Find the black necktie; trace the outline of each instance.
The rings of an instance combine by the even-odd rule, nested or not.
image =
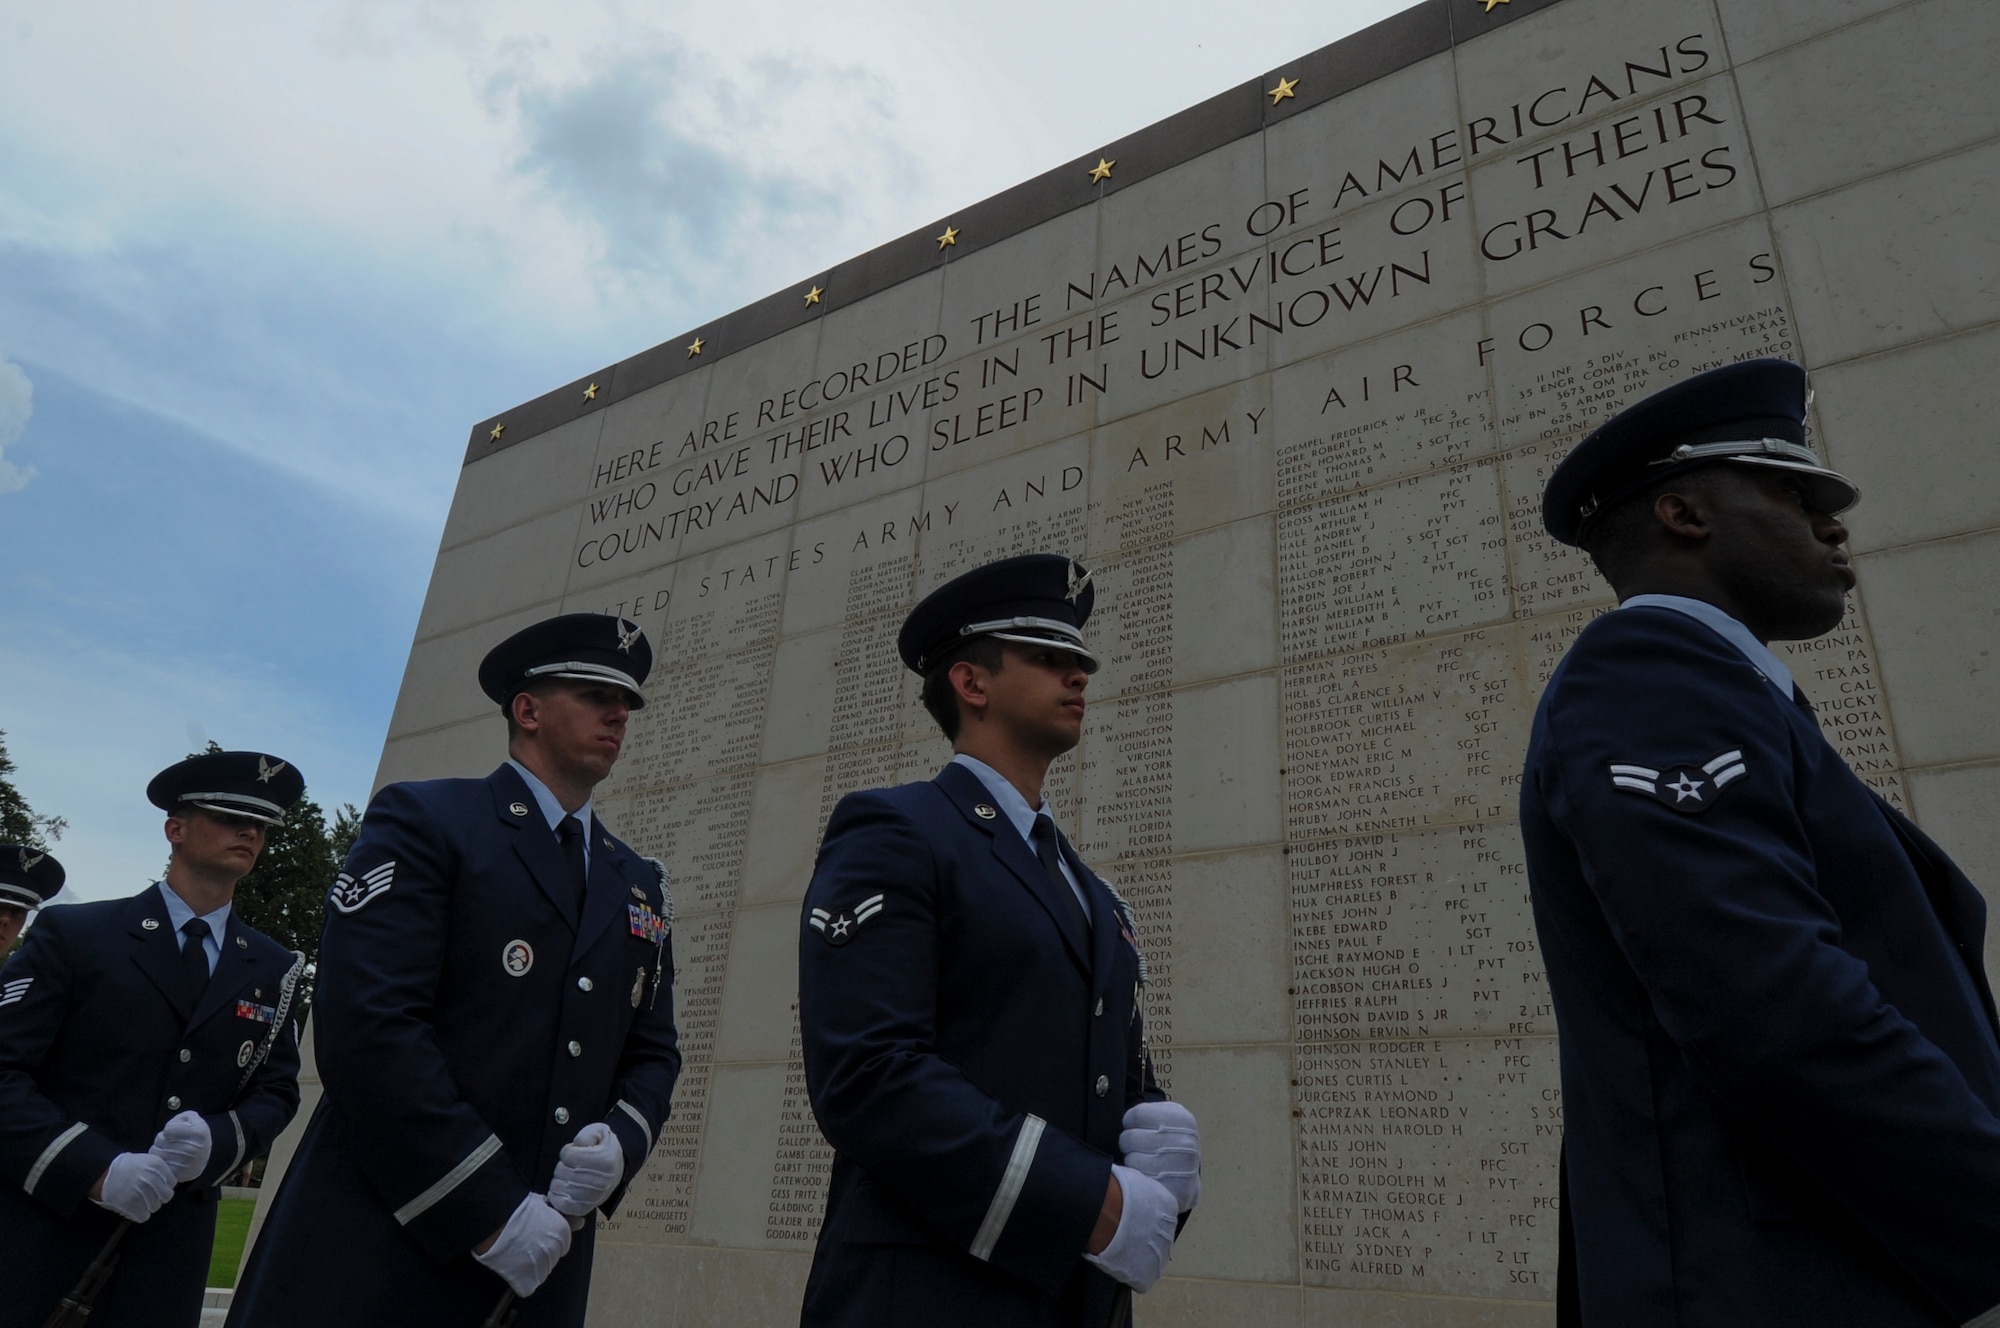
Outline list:
[[[1051,818],[1045,813],[1038,813],[1031,831],[1037,854],[1053,886],[1061,897],[1068,899],[1076,905],[1088,931],[1089,918],[1074,890],[1061,870],[1056,828]]]
[[[189,920],[181,929],[185,939],[181,948],[181,961],[183,988],[188,1009],[192,1013],[210,981],[210,971],[203,941],[211,934],[210,926],[202,919],[197,917]]]
[[[567,863],[574,898],[579,917],[582,910],[586,889],[586,863],[584,851],[584,829],[576,816],[568,815],[558,824],[558,837],[562,845]]]

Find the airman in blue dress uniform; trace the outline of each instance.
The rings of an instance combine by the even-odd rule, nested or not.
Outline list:
[[[1597,1328],[2000,1325],[2000,1036],[1982,959],[1982,898],[1932,840],[1859,779],[1831,747],[1770,641],[1816,638],[1839,624],[1853,579],[1839,515],[1858,495],[1806,445],[1807,382],[1798,365],[1764,359],[1709,371],[1635,404],[1585,439],[1550,477],[1542,513],[1552,536],[1589,552],[1623,602],[1583,631],[1545,689],[1533,728],[1520,801],[1533,904],[1560,1034],[1565,1132],[1560,1321]]]
[[[940,1324],[1093,1328],[1130,1321],[1130,1292],[1148,1290],[1162,1273],[1176,1232],[1199,1194],[1199,1141],[1194,1116],[1159,1091],[1148,1059],[1141,1004],[1145,972],[1131,912],[1057,831],[1041,791],[1048,764],[1080,739],[1086,682],[1098,664],[1081,637],[1096,594],[1086,571],[1062,556],[1034,555],[988,564],[941,586],[914,609],[898,638],[903,662],[924,677],[924,702],[958,753],[933,781],[846,795],[832,814],[800,917],[800,1008],[806,1079],[817,1121],[836,1151],[825,1216],[804,1298],[802,1324],[875,1328]]]
[[[17,844],[0,844],[0,964],[4,962],[24,926],[28,916],[39,909],[59,892],[65,880],[65,873],[60,863],[40,847]]]
[[[594,818],[590,795],[618,758],[630,709],[641,706],[652,650],[637,625],[605,614],[569,614],[534,624],[494,647],[480,668],[480,686],[508,715],[510,759],[486,777],[388,785],[375,796],[329,899],[316,1000],[316,1056],[325,1089],[238,1287],[228,1323],[263,1328],[375,1324],[480,1325],[511,1292],[521,1328],[583,1323],[597,1211],[611,1212],[647,1158],[665,1121],[681,1061],[672,1011],[671,906],[664,867],[635,853]]]
[[[230,902],[237,882],[254,867],[268,830],[303,793],[303,779],[289,763],[259,752],[224,752],[193,757],[162,772],[148,785],[149,800],[164,810],[171,855],[165,879],[128,899],[48,908],[0,975],[0,1223],[0,1247],[8,1253],[11,1280],[0,1300],[0,1327],[40,1328],[116,1236],[114,1271],[96,1294],[87,1322],[117,1328],[194,1328],[200,1319],[221,1183],[269,1147],[298,1109],[298,1037],[291,1003],[305,960],[235,918]],[[16,847],[0,848],[0,889],[53,893],[62,876],[50,860]]]

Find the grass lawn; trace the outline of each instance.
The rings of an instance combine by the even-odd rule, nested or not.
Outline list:
[[[210,1266],[206,1286],[221,1288],[234,1288],[237,1272],[255,1206],[254,1199],[220,1198]]]

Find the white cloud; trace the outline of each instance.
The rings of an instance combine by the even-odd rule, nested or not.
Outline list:
[[[24,488],[38,473],[33,467],[23,467],[5,459],[6,450],[21,439],[33,410],[33,384],[22,369],[0,358],[0,494],[16,492]]]

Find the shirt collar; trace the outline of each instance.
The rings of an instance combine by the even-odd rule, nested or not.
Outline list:
[[[565,817],[572,814],[564,810],[555,795],[536,775],[520,762],[509,758],[507,763],[521,776],[545,817],[551,832],[555,831]],[[573,813],[585,828],[587,852],[587,837],[593,813],[594,795]]]
[[[162,879],[157,885],[169,916],[169,922],[175,933],[179,934],[189,920],[199,916],[208,924],[211,936],[219,942],[225,932],[232,909],[232,903],[225,903],[210,913],[199,915]]]
[[[1701,622],[1729,642],[1789,700],[1794,696],[1794,682],[1787,666],[1740,622],[1716,606],[1696,599],[1667,594],[1641,594],[1625,600],[1619,608],[1659,607],[1673,610]]]
[[[1022,794],[1000,773],[980,760],[963,753],[957,753],[951,763],[964,766],[976,776],[997,805],[1024,839],[1032,841],[1032,828],[1037,815],[1048,811],[1048,805],[1045,796],[1039,808],[1031,808]]]

